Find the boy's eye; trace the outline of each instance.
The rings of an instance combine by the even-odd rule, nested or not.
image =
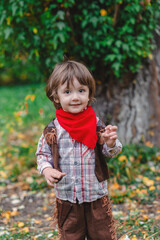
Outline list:
[[[84,92],[85,90],[84,89],[80,89],[79,92]]]
[[[65,93],[68,94],[71,92],[68,90],[66,90]]]

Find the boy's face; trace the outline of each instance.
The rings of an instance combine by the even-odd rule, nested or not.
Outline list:
[[[59,86],[57,91],[58,99],[54,99],[56,103],[60,103],[64,111],[74,114],[78,113],[84,110],[87,105],[88,105],[89,97],[89,90],[88,86],[84,85],[81,85],[76,78],[73,81],[73,85],[71,84],[67,89],[67,83],[63,83],[65,84]]]

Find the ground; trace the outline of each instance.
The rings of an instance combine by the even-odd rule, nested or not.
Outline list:
[[[0,178],[0,240],[25,240],[36,239],[41,240],[57,238],[57,227],[55,223],[50,227],[55,197],[53,189],[48,187],[43,177],[41,177],[36,169],[36,161],[35,154],[38,140],[45,126],[55,115],[55,109],[49,104],[44,92],[44,84],[0,88],[0,113]],[[120,222],[117,228],[118,234],[118,240],[160,240],[160,149],[155,147],[149,142],[143,141],[137,145],[133,144],[127,145],[123,147],[123,151],[117,157],[107,160],[110,173],[109,188],[109,193],[113,202],[113,211],[114,217]],[[8,103],[8,96],[10,96],[10,100]]]
[[[22,174],[18,177],[19,182],[12,182],[8,180],[3,180],[6,184],[0,188],[0,192],[1,200],[0,204],[1,208],[0,229],[0,239],[58,239],[57,232],[57,225],[51,221],[53,213],[54,207],[55,195],[53,189],[46,186],[41,189],[37,189],[34,184],[33,176],[39,184],[45,181],[39,175],[36,169],[31,169],[30,171]],[[118,219],[118,239],[127,239],[126,236],[131,236],[128,239],[160,239],[160,231],[158,234],[160,203],[158,196],[156,195],[153,202],[142,204],[142,201],[139,202],[128,198],[124,203],[118,204],[113,204],[113,213],[116,219]],[[111,192],[115,189],[114,183],[112,183]],[[143,237],[140,237],[140,231],[143,232]],[[150,221],[150,227],[147,225]]]

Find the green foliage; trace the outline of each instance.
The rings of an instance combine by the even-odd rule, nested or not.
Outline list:
[[[54,118],[55,110],[51,102],[46,99],[44,88],[44,84],[31,84],[33,85],[10,87],[0,87],[0,103],[1,101],[0,109],[1,113],[0,118],[0,123],[1,127],[0,134],[0,160],[0,171],[3,170],[3,166],[8,167],[7,177],[9,175],[9,179],[13,181],[17,181],[18,175],[22,172],[32,168],[32,167],[36,168],[36,160],[35,153],[39,136],[40,136],[46,124]]]
[[[157,161],[157,165],[158,164],[158,160],[156,160],[156,157],[158,153],[159,149],[158,147],[152,147],[146,146],[144,143],[143,145],[131,144],[132,145],[127,145],[123,147],[123,151],[116,157],[108,160],[109,169],[111,173],[111,177],[115,177],[120,184],[132,183],[134,182],[136,177],[140,174],[139,169],[141,169],[141,173],[147,171],[151,166],[152,162],[153,162]]]
[[[48,187],[47,182],[45,180],[39,184],[40,183],[36,183],[38,182],[34,180],[30,185],[31,190],[38,190]]]
[[[76,59],[84,61],[93,72],[98,80],[106,81],[111,75],[117,78],[123,78],[123,75],[129,72],[134,73],[138,71],[144,59],[148,57],[152,58],[151,52],[154,47],[153,34],[154,29],[159,34],[158,21],[160,14],[160,1],[118,0],[107,0],[93,1],[89,4],[85,1],[68,0],[64,1],[58,0],[53,1],[49,0],[39,1],[25,0],[2,0],[0,6],[1,13],[0,22],[0,42],[1,46],[0,55],[0,66],[1,82],[6,83],[15,81],[28,82],[37,82],[48,77],[51,70],[56,63],[62,60],[63,52],[68,52],[70,56]]]

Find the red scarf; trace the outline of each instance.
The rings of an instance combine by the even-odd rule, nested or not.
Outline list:
[[[97,139],[96,129],[97,123],[96,116],[91,106],[88,106],[87,109],[82,112],[76,114],[72,114],[65,111],[61,108],[56,110],[56,116],[60,125],[68,132],[71,137],[77,141],[82,143],[89,147],[89,148],[94,149],[96,145]]]

